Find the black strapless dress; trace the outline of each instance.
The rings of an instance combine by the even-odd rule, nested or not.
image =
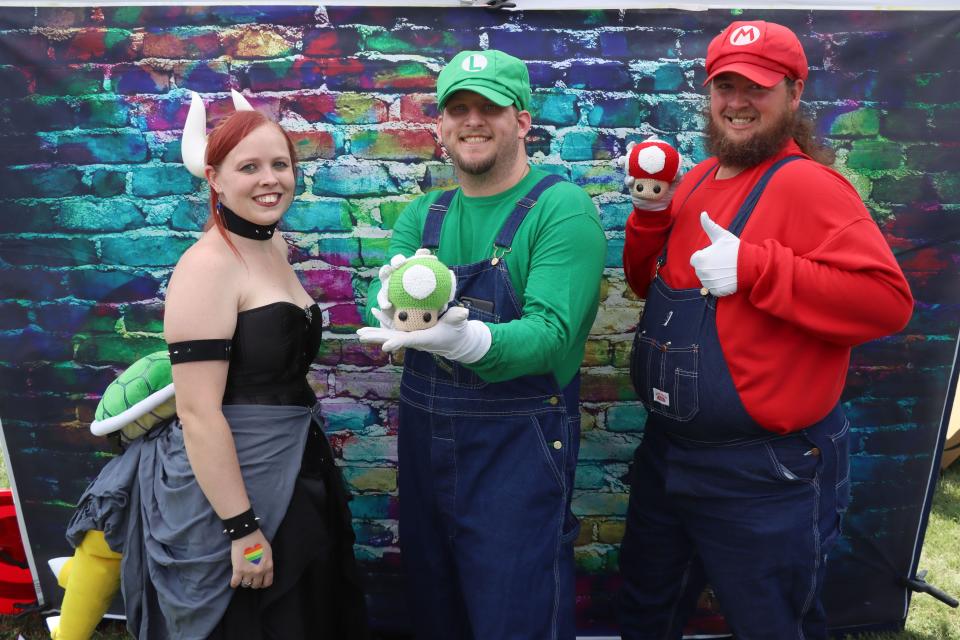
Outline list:
[[[271,543],[275,569],[273,585],[265,590],[237,588],[221,621],[210,636],[210,640],[360,640],[368,637],[364,599],[352,547],[354,539],[346,489],[321,426],[314,420],[311,426],[289,507]],[[316,403],[316,398],[305,376],[321,344],[322,316],[317,304],[304,309],[290,303],[279,302],[238,313],[223,404],[296,405],[310,407]]]
[[[353,553],[354,538],[345,487],[317,418],[316,399],[305,377],[321,341],[321,314],[317,305],[303,309],[289,303],[275,303],[240,313],[232,345],[223,411],[231,430],[248,495],[255,506],[273,550],[274,582],[270,589],[230,589],[230,543],[192,471],[178,417],[153,429],[108,462],[80,498],[65,535],[75,547],[89,530],[101,530],[111,548],[121,554],[121,586],[130,634],[142,640],[362,640],[368,637],[364,601]]]

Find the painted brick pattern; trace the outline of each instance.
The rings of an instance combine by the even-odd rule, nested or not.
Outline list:
[[[42,556],[63,553],[60,531],[83,485],[101,466],[103,445],[84,431],[105,383],[129,361],[161,347],[164,285],[179,254],[196,238],[206,216],[206,192],[179,164],[179,140],[191,89],[202,93],[212,121],[229,112],[228,90],[237,89],[289,128],[296,141],[303,174],[299,196],[283,223],[295,268],[324,309],[331,330],[310,378],[323,403],[330,438],[351,488],[359,555],[371,575],[397,573],[396,409],[399,364],[353,339],[366,286],[385,257],[390,230],[410,198],[453,183],[434,130],[436,73],[461,48],[500,47],[530,62],[535,126],[527,143],[534,162],[583,186],[597,203],[609,242],[600,312],[587,347],[583,370],[583,431],[574,507],[585,523],[577,546],[583,620],[609,620],[609,578],[615,571],[626,503],[627,468],[646,419],[627,378],[630,339],[642,304],[625,287],[621,266],[624,221],[632,210],[612,161],[630,142],[654,132],[677,145],[688,162],[702,160],[703,58],[707,43],[731,18],[730,12],[626,11],[494,13],[475,10],[284,7],[131,7],[0,9],[0,141],[5,163],[0,221],[0,414],[12,449],[17,473],[35,463],[50,470],[26,500]],[[906,332],[856,350],[845,403],[854,427],[854,505],[848,530],[892,532],[899,512],[917,508],[950,366],[956,330],[960,225],[960,75],[946,62],[960,58],[960,17],[955,13],[737,12],[737,17],[773,19],[793,27],[803,39],[812,68],[806,96],[819,130],[838,150],[838,168],[860,191],[904,265],[918,301],[916,317]],[[914,36],[933,33],[936,48]]]

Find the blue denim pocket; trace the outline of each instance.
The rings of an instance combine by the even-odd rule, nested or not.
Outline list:
[[[568,491],[566,475],[569,444],[569,436],[566,417],[561,411],[529,416],[534,427],[547,464],[559,487],[564,491]]]
[[[792,483],[813,483],[819,470],[823,468],[823,454],[810,440],[800,433],[771,439],[763,444],[771,461],[774,477],[782,481]]]
[[[833,446],[836,464],[836,474],[835,483],[837,498],[837,510],[842,513],[848,508],[851,496],[850,489],[850,464],[849,421],[845,419],[841,430],[829,436]]]
[[[669,341],[661,342],[647,335],[646,329],[638,329],[633,344],[630,363],[631,379],[639,398],[648,411],[681,421],[688,421],[694,418],[699,410],[698,376],[699,356],[699,347],[695,344],[676,345]]]

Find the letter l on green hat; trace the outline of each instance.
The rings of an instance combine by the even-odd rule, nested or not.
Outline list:
[[[466,90],[480,94],[500,106],[514,105],[520,111],[529,109],[531,93],[528,69],[522,60],[498,50],[486,51],[463,51],[456,55],[440,72],[437,82],[437,93],[438,105],[441,110],[450,97],[457,91]]]

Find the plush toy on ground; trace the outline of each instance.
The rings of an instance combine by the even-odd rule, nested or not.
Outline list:
[[[650,206],[640,206],[645,203],[654,204],[669,198],[670,187],[678,175],[681,158],[679,153],[668,143],[652,138],[640,143],[630,142],[627,147],[627,155],[620,159],[626,173],[624,181],[636,206],[650,210]]]
[[[121,554],[114,551],[107,544],[102,531],[91,530],[87,532],[71,558],[54,558],[48,564],[65,592],[59,617],[47,618],[53,640],[88,640],[107,610],[120,585],[120,568]],[[143,435],[156,425],[173,417],[176,412],[171,365],[168,352],[164,350],[143,357],[130,366],[107,387],[96,410],[91,430],[96,436],[118,432],[123,445]]]
[[[419,249],[414,256],[403,261],[390,276],[388,286],[387,299],[395,308],[393,319],[394,328],[401,331],[412,331],[430,328],[436,325],[439,317],[453,299],[456,290],[455,274],[426,249]]]

